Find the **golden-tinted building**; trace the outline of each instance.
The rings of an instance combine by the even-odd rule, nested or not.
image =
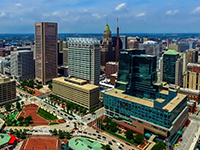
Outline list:
[[[54,78],[57,77],[57,66],[58,62],[57,61],[58,57],[57,50],[57,41],[58,43],[57,36],[57,23],[39,22],[41,23],[35,23],[35,51],[36,55],[35,64],[35,77],[36,81],[41,82],[44,86],[46,83],[46,82],[50,81]]]
[[[0,75],[0,105],[4,105],[4,104],[12,102],[16,100],[16,82],[14,80],[10,80],[10,78],[2,75]]]
[[[95,108],[99,106],[99,87],[95,85],[90,84],[85,80],[74,78],[58,77],[60,78],[57,78],[53,79],[53,93],[58,96],[71,102],[81,106],[88,109],[89,111],[91,108]]]

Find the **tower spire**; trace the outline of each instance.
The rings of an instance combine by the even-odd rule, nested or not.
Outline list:
[[[119,52],[119,32],[118,21],[118,17],[117,20],[117,43],[115,53],[115,61],[118,62]]]

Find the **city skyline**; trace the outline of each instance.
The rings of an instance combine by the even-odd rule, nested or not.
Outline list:
[[[58,33],[102,33],[108,20],[108,24],[109,24],[112,32],[116,34],[116,26],[117,28],[116,18],[119,18],[120,33],[192,33],[198,32],[198,25],[200,21],[199,17],[200,13],[200,3],[194,0],[189,1],[183,0],[171,0],[163,2],[157,0],[151,1],[145,1],[137,0],[131,2],[127,0],[106,1],[104,0],[100,1],[92,0],[68,0],[67,2],[63,0],[53,0],[49,1],[45,0],[40,1],[38,0],[33,1],[17,0],[13,1],[9,0],[2,0],[0,4],[0,17],[1,21],[0,28],[0,33],[34,33],[34,22],[58,22]]]

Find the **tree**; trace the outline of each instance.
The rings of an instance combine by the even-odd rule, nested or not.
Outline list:
[[[144,137],[142,135],[138,134],[137,134],[134,139],[134,142],[138,144],[140,144],[144,141]]]
[[[64,131],[63,133],[60,129],[58,135],[60,139],[63,139],[64,137]]]
[[[22,101],[21,100],[21,105],[24,106],[24,102]]]
[[[18,118],[17,121],[22,122],[23,122],[24,118],[24,116],[23,118],[22,116]]]
[[[90,111],[92,114],[95,112],[95,109],[92,108]]]
[[[19,111],[21,108],[21,106],[19,102],[16,103],[16,107]]]
[[[53,135],[57,135],[57,130],[55,128],[52,133]]]
[[[38,84],[36,88],[39,89],[43,88],[44,87],[40,84]]]
[[[25,139],[26,137],[26,133],[24,132],[22,132],[20,136],[21,139]]]
[[[155,144],[157,145],[153,145],[155,146],[151,149],[154,150],[165,150],[166,148],[165,144],[162,142],[160,141]]]
[[[127,130],[125,133],[126,138],[129,139],[133,139],[133,131],[131,130]]]
[[[5,123],[7,126],[11,126],[12,124],[12,120],[11,119],[7,119],[5,122]]]
[[[109,144],[108,144],[103,147],[107,150],[112,150]]]
[[[9,131],[11,135],[12,134],[14,133],[14,132],[11,127]]]
[[[111,122],[109,126],[108,126],[111,131],[115,133],[116,131],[117,133],[118,128],[117,130],[118,124],[115,122]]]
[[[6,103],[5,107],[6,111],[9,111],[11,108],[11,104],[10,103]]]
[[[3,132],[5,135],[6,131],[7,130],[2,130],[2,134]]]
[[[98,119],[97,121],[97,125],[100,126],[102,123],[102,119]]]
[[[104,124],[105,122],[107,126],[108,125],[112,122],[112,119],[108,118],[107,118],[103,120]]]
[[[51,82],[48,86],[49,89],[52,89],[53,85],[52,87],[52,83]]]
[[[15,133],[18,138],[20,137],[20,131],[16,130],[16,132]]]
[[[67,139],[70,139],[71,138],[71,134],[68,132],[66,132],[65,135]]]
[[[74,121],[74,128],[77,129],[77,125]]]

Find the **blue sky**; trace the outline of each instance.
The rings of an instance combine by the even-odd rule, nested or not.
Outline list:
[[[112,32],[116,33],[116,18],[119,18],[120,33],[181,33],[200,32],[200,0],[0,0],[0,33],[34,33],[34,23],[37,22],[46,21],[57,22],[59,27],[59,33],[102,33],[105,27],[107,18]]]

